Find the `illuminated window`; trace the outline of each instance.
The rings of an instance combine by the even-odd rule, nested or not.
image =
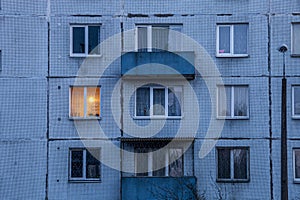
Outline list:
[[[99,118],[100,116],[100,87],[86,87],[74,86],[70,88],[70,117],[75,118]]]
[[[70,149],[70,157],[69,161],[70,161],[69,167],[70,165],[69,174],[69,179],[75,181],[82,181],[86,180],[91,181],[99,181],[101,176],[100,155],[100,148],[90,148],[86,149],[80,148],[72,149]]]
[[[70,30],[71,34],[70,45],[70,55],[73,56],[79,56],[98,55],[100,54],[99,48],[98,46],[100,42],[100,26],[98,25],[72,25]]]

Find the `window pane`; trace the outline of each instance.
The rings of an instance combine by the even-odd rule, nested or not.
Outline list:
[[[138,32],[138,51],[147,51],[147,27],[139,27],[137,28]]]
[[[157,51],[164,50],[168,50],[168,42],[169,30],[167,26],[165,27],[152,27],[152,49]]]
[[[182,149],[169,149],[169,163],[170,161],[169,170],[169,175],[173,177],[179,177],[183,176],[183,159],[182,155],[183,155]]]
[[[88,149],[86,152],[86,178],[100,178],[100,149],[98,148],[91,148],[93,149]]]
[[[239,25],[234,25],[234,54],[247,54],[247,43],[248,25],[246,24],[241,24]]]
[[[87,116],[90,117],[99,117],[100,115],[100,88],[98,87],[87,87]]]
[[[294,115],[300,115],[300,87],[298,86],[294,86]]]
[[[293,36],[292,41],[293,39],[292,43],[293,47],[292,52],[294,54],[300,54],[300,24],[293,24]]]
[[[230,150],[228,149],[218,149],[218,178],[221,179],[229,179],[231,178],[230,171]]]
[[[73,53],[85,53],[85,28],[83,27],[73,27]]]
[[[231,86],[223,86],[225,87],[220,86],[218,89],[218,115],[221,116],[231,116]]]
[[[220,26],[219,29],[219,49],[218,51],[220,54],[225,53],[230,53],[230,26]]]
[[[237,179],[247,179],[247,150],[245,149],[235,149],[233,150],[234,158],[234,178]]]
[[[90,52],[93,51],[92,54],[99,54],[99,49],[98,45],[100,42],[100,26],[89,26],[88,29],[88,53],[92,53]]]
[[[234,116],[247,116],[248,114],[248,87],[244,86],[235,86],[234,89]]]
[[[150,88],[138,88],[136,92],[136,115],[139,116],[149,116],[150,114],[149,110],[150,108]]]
[[[71,117],[84,117],[84,87],[71,87]]]
[[[300,178],[300,150],[296,150],[294,151],[295,155],[295,178]]]
[[[71,177],[74,178],[82,178],[83,176],[83,151],[81,150],[72,150],[71,153]]]
[[[135,150],[136,162],[135,164],[136,168],[136,176],[148,176],[148,155],[146,150],[144,149],[138,148]]]
[[[165,89],[153,89],[153,115],[165,115]]]
[[[166,155],[165,153],[157,152],[155,152],[157,151],[153,152],[153,176],[166,176],[166,166],[165,168],[166,164]]]
[[[182,89],[178,87],[179,88],[169,88],[168,93],[168,116],[181,116],[181,103]]]

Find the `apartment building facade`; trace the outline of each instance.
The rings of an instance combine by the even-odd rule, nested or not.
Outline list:
[[[300,77],[299,62],[300,19],[299,14],[300,6],[298,0],[292,0],[288,3],[276,0],[252,1],[163,1],[114,0],[110,2],[90,0],[81,2],[71,0],[65,1],[40,0],[33,3],[2,0],[0,14],[1,33],[0,46],[1,65],[0,80],[1,109],[0,114],[0,148],[3,156],[0,162],[0,199],[181,199],[196,199],[195,190],[200,199],[281,199],[281,181],[281,81],[283,73],[282,55],[276,48],[285,43],[289,48],[285,58],[287,85],[287,160],[289,199],[299,199],[300,161],[300,138],[298,134]]]

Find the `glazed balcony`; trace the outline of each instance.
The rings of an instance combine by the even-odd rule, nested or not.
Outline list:
[[[131,52],[123,53],[121,60],[121,75],[125,78],[135,78],[133,77],[142,78],[147,77],[151,78],[156,77],[184,77],[191,80],[195,78],[195,70],[194,66],[195,56],[194,52],[182,51],[184,52],[177,52],[160,51],[156,52]]]

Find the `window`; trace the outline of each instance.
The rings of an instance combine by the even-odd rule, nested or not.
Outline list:
[[[300,23],[293,23],[292,26],[292,54],[295,55],[299,55],[300,57]]]
[[[248,50],[247,46],[248,40],[248,24],[223,24],[221,25],[217,25],[217,44],[216,55],[220,57],[243,57],[248,56]]]
[[[219,86],[218,89],[218,109],[217,113],[219,118],[238,119],[247,118],[249,117],[249,113],[248,92],[248,86],[238,85],[240,86]]]
[[[69,178],[70,180],[79,181],[86,181],[84,180],[93,181],[100,181],[101,176],[100,155],[100,148],[90,148],[86,149],[80,148],[76,148],[74,149],[70,149],[70,163]]]
[[[181,25],[138,25],[136,29],[137,33],[136,44],[136,49],[139,51],[166,51],[170,49],[174,49],[179,50],[180,48],[180,37],[176,37],[175,34],[169,34],[171,29],[172,30],[181,32]]]
[[[294,180],[298,182],[300,182],[300,148],[296,149],[293,149],[293,158],[294,174]]]
[[[0,49],[0,71],[2,71],[2,51]]]
[[[100,116],[100,87],[89,87],[73,86],[71,87],[70,88],[70,114],[69,114],[71,118],[99,118]]]
[[[295,118],[300,118],[300,86],[292,86],[292,117]]]
[[[93,55],[99,55],[100,53],[99,49],[100,37],[100,26],[98,25],[71,25],[71,36],[70,43],[71,41],[70,50],[70,55],[73,56],[77,56],[81,57]]]
[[[181,101],[182,91],[182,87],[141,87],[136,90],[136,116],[139,117],[181,117],[181,107],[182,99]]]
[[[159,152],[156,152],[155,149],[143,148],[135,148],[135,160],[136,176],[154,176],[158,177],[165,176],[179,177],[183,176],[183,154],[182,149],[178,148],[171,148],[167,150],[163,153]]]
[[[220,181],[248,181],[249,179],[249,148],[230,148],[224,147],[226,148],[217,148],[217,180]]]

